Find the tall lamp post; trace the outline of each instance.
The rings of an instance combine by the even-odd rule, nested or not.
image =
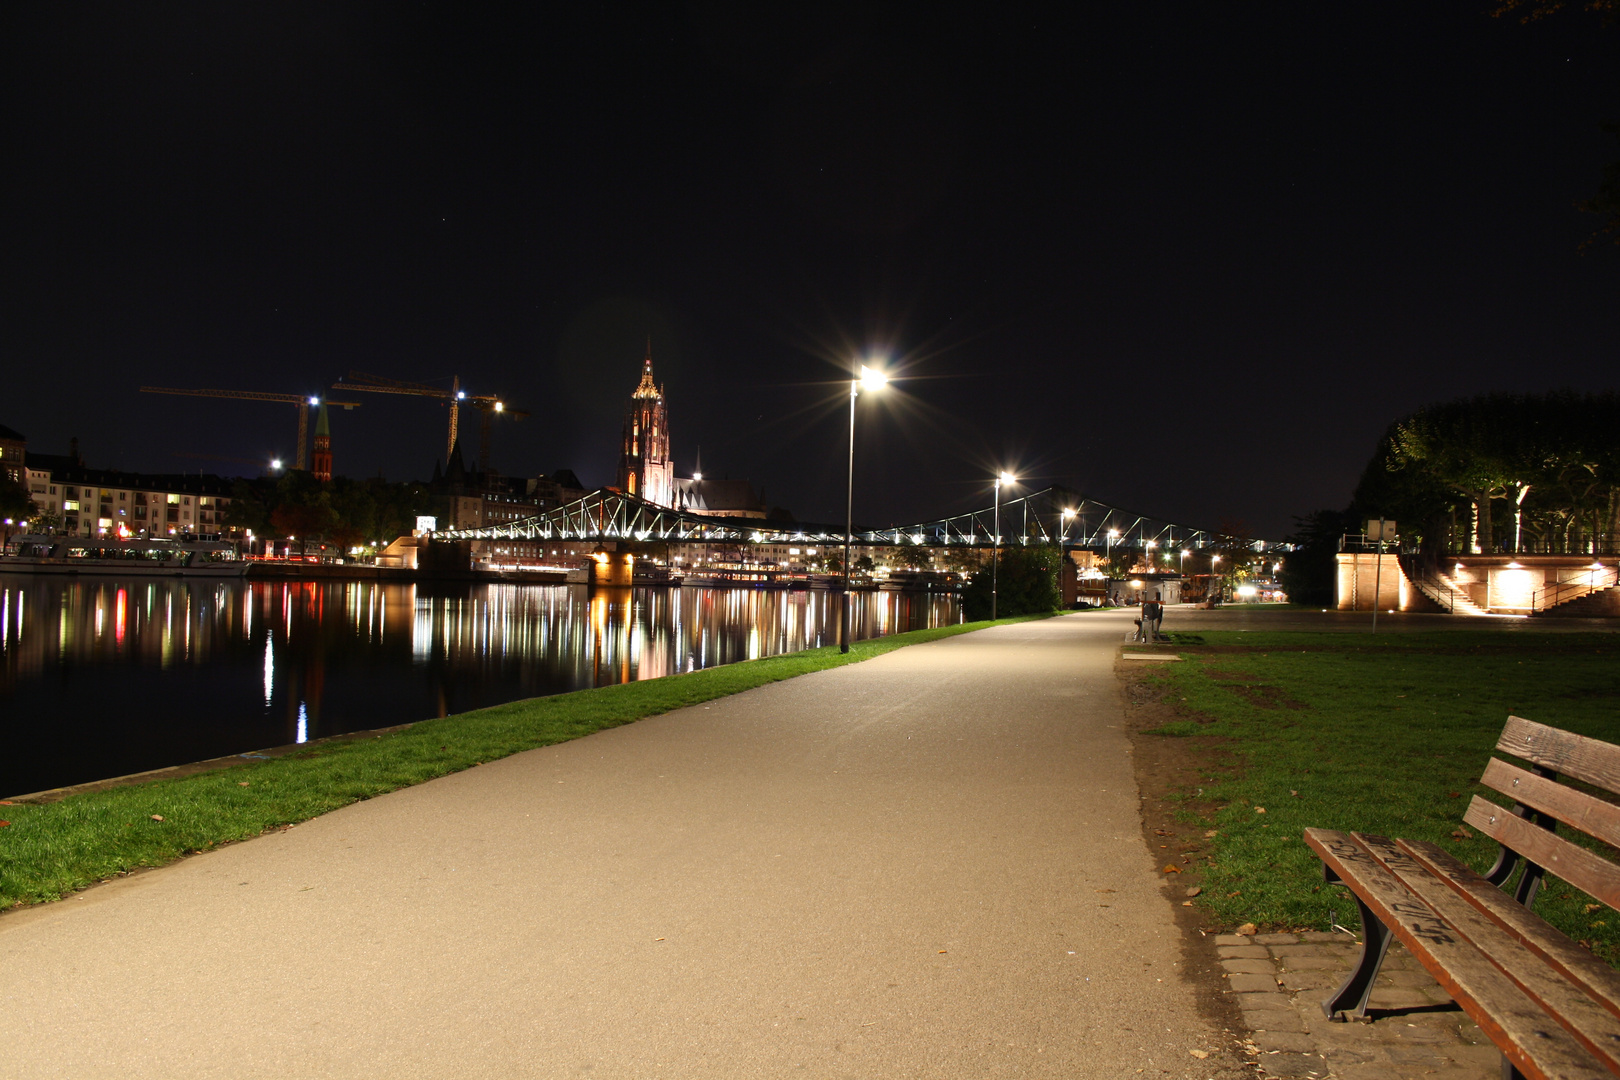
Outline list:
[[[851,380],[850,389],[849,457],[846,514],[846,535],[844,548],[843,571],[844,585],[840,648],[841,653],[849,653],[852,628],[852,613],[850,600],[852,536],[855,406],[860,390],[876,391],[884,387],[888,380],[883,371],[873,370],[862,364],[858,378]]]
[[[1009,472],[1002,470],[994,481],[994,519],[992,581],[992,622],[997,618],[997,605],[999,558],[999,496],[1002,485],[1016,483],[1016,478]]]

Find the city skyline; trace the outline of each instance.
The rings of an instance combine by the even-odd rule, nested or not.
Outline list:
[[[986,504],[997,471],[1208,529],[1236,520],[1275,540],[1298,514],[1344,504],[1386,423],[1426,403],[1481,391],[1615,388],[1609,336],[1620,264],[1613,249],[1578,250],[1602,220],[1579,212],[1617,151],[1599,124],[1615,117],[1620,32],[1579,11],[1525,25],[1484,2],[1443,11],[1111,12],[940,10],[929,17],[761,14],[715,6],[501,14],[429,6],[384,14],[336,4],[247,9],[11,9],[3,17],[13,105],[3,121],[18,164],[3,181],[15,214],[4,260],[8,403],[0,418],[43,453],[64,454],[75,435],[90,466],[148,472],[253,472],[247,462],[294,458],[290,408],[138,394],[141,384],[321,395],[350,370],[501,397],[530,416],[495,420],[493,465],[511,475],[571,469],[592,488],[614,481],[624,397],[650,338],[670,407],[673,471],[746,477],[804,520],[842,520],[848,379],[859,364],[887,361],[892,390],[859,403],[854,516],[910,522]],[[330,414],[335,472],[425,480],[444,455],[444,409],[432,400],[363,395],[362,408]],[[476,424],[463,420],[463,453],[479,456]]]

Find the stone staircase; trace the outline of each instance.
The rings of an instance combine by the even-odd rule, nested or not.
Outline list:
[[[1591,591],[1586,591],[1536,612],[1536,616],[1576,617],[1611,617],[1620,616],[1620,585],[1611,585]]]
[[[1434,571],[1409,574],[1409,579],[1414,586],[1443,610],[1452,614],[1480,616],[1487,614],[1477,603],[1446,574]]]

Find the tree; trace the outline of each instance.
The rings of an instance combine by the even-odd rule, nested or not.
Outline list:
[[[1000,617],[1056,611],[1062,603],[1058,575],[1062,556],[1059,548],[1051,545],[1019,545],[1001,548],[999,570],[996,575],[996,614]],[[975,573],[963,593],[964,616],[970,621],[988,619],[991,614],[992,571],[988,565]]]
[[[4,475],[0,475],[0,520],[7,519],[20,523],[29,519],[38,513],[38,507],[24,485]]]
[[[1348,511],[1324,510],[1294,519],[1295,531],[1284,539],[1295,546],[1295,550],[1284,556],[1280,577],[1282,586],[1290,600],[1307,605],[1328,606],[1335,600],[1337,566],[1336,558],[1342,536],[1347,533],[1360,531],[1359,524]]]
[[[1546,550],[1583,551],[1595,536],[1616,536],[1620,521],[1620,395],[1566,390],[1543,394],[1491,394],[1430,405],[1392,424],[1371,460],[1356,491],[1351,510],[1358,518],[1387,516],[1400,522],[1403,535],[1416,536],[1431,559],[1451,551],[1523,550],[1528,542]],[[1498,500],[1506,501],[1513,516],[1512,530],[1498,529],[1493,508]],[[1458,526],[1459,511],[1468,514],[1467,528]]]

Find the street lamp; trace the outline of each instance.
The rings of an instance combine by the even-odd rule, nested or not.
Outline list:
[[[1210,587],[1212,591],[1216,588],[1216,565],[1221,559],[1221,555],[1215,554],[1211,556],[1211,578]],[[1214,596],[1212,595],[1210,598],[1213,607]]]
[[[999,494],[1003,484],[1009,485],[1016,483],[1016,479],[1010,472],[1001,471],[995,480],[994,485],[995,498],[994,507],[993,557],[992,574],[992,622],[997,618],[997,601],[999,558]]]
[[[852,615],[850,597],[852,538],[854,442],[856,400],[861,390],[876,391],[882,389],[887,383],[887,377],[881,370],[873,370],[862,364],[858,378],[851,380],[850,390],[849,454],[843,577],[844,581],[843,608],[840,648],[841,653],[849,653],[852,628]]]

